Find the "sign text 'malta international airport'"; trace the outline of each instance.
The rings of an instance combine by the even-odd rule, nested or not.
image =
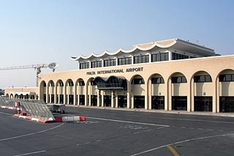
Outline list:
[[[124,72],[124,69],[119,69],[107,70],[93,71],[86,72],[86,75],[90,75],[103,74],[108,74],[117,73],[132,72],[136,72],[143,71],[143,67],[138,67],[136,68],[127,68]]]

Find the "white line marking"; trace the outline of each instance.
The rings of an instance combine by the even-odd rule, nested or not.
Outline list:
[[[125,123],[136,124],[141,125],[154,126],[167,127],[171,127],[168,125],[157,124],[149,123],[136,122],[128,121],[119,120],[111,119],[100,118],[92,117],[88,117],[86,118],[100,120],[107,121],[116,122]]]
[[[0,139],[0,142],[11,140],[20,138],[30,136],[37,134],[43,133],[57,128],[60,127],[66,123],[63,123],[61,124],[51,128],[47,129],[32,133],[25,134],[17,136],[6,138]]]
[[[24,156],[36,154],[41,153],[45,153],[47,151],[45,150],[41,150],[43,151],[38,151],[27,153],[15,155],[13,156]]]
[[[9,115],[11,115],[12,117],[13,114],[2,112],[0,112],[0,114]]]
[[[154,151],[155,151],[162,148],[169,146],[171,146],[184,143],[187,142],[189,142],[199,140],[210,139],[208,138],[222,137],[234,135],[233,133],[229,134],[225,134],[217,135],[202,137],[195,138],[183,140],[172,143],[171,143],[164,145],[159,146],[151,149],[147,150],[137,153],[130,155],[132,156],[136,156],[140,155]]]

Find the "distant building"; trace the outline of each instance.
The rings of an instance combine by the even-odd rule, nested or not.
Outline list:
[[[234,55],[224,56],[218,56],[212,49],[199,45],[179,39],[170,39],[166,40],[135,45],[132,50],[125,50],[121,49],[114,53],[106,52],[100,55],[94,54],[87,56],[72,57],[73,60],[78,62],[78,69],[70,71],[59,72],[43,74],[39,74],[38,93],[39,99],[42,99],[48,103],[62,103],[76,105],[99,107],[104,107],[136,109],[163,110],[169,111],[176,110],[192,112],[197,111],[220,113],[221,112],[234,112]],[[10,90],[7,90],[6,95],[11,96]]]
[[[4,95],[4,90],[2,89],[0,89],[0,95]]]
[[[5,95],[11,97],[9,98],[20,99],[38,99],[38,89],[40,88],[36,87],[13,87],[11,88],[6,88],[5,91]]]

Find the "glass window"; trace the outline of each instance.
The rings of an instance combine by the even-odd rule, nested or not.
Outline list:
[[[134,56],[134,64],[143,63],[145,63],[149,62],[149,55],[140,55],[138,56]]]
[[[91,83],[91,86],[95,86],[96,84],[96,82],[92,80],[90,83]]]
[[[234,74],[223,74],[225,75],[220,75],[219,77],[219,81],[222,82],[227,82],[234,81]]]
[[[100,60],[96,61],[98,60],[94,61],[91,61],[91,68],[95,68],[102,67],[102,61]]]
[[[190,57],[188,56],[183,54],[173,53],[172,54],[172,60],[184,59],[188,59]]]
[[[161,77],[155,77],[157,78],[152,78],[151,81],[152,84],[159,84],[164,83],[164,79]]]
[[[201,75],[199,76],[194,76],[194,82],[198,83],[201,82],[212,82],[210,75]]]
[[[82,69],[88,69],[89,67],[89,62],[82,62],[79,64],[79,68]]]
[[[134,80],[133,78],[132,84],[144,84],[144,82],[143,78],[135,78]]]
[[[85,86],[85,85],[84,81],[79,81],[79,86]]]
[[[226,81],[231,81],[231,75],[226,75]]]
[[[212,82],[211,77],[210,75],[206,75],[205,78],[206,82]]]
[[[104,60],[104,67],[112,66],[116,66],[116,59],[106,59],[108,60]]]
[[[130,57],[125,57],[123,58],[118,58],[118,65],[123,65],[132,64],[132,58]]]
[[[169,60],[168,53],[157,53],[155,54],[151,54],[151,62],[165,61],[168,61]]]
[[[180,76],[176,77],[172,77],[171,81],[172,79],[172,83],[187,83],[187,81],[185,77],[183,76]]]
[[[74,86],[73,82],[71,81],[69,81],[68,84],[68,86]]]
[[[225,81],[225,75],[220,75],[219,78],[220,83],[221,82]]]

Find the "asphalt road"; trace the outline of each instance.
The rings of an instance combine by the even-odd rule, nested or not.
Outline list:
[[[149,156],[177,156],[181,155],[190,156],[233,156],[234,150],[234,117],[221,117],[193,115],[171,114],[158,113],[114,110],[70,107],[67,107],[67,115],[83,115],[87,117],[87,122],[52,123],[44,124],[12,117],[14,110],[0,109],[0,155],[7,156],[24,156],[28,155],[37,156],[61,156],[65,155],[78,156]]]

